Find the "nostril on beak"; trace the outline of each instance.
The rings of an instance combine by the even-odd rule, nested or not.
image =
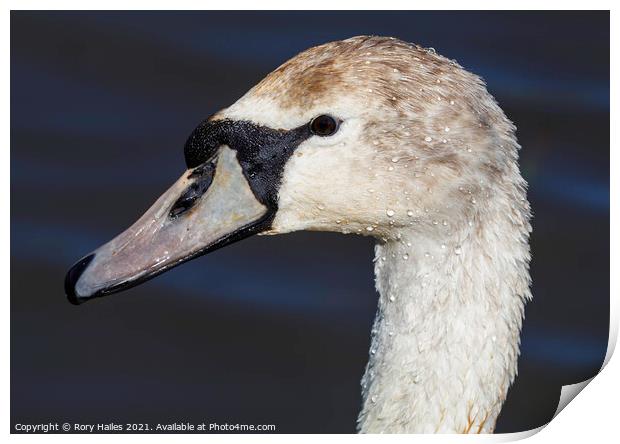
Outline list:
[[[80,297],[77,293],[75,287],[80,277],[91,262],[95,256],[95,254],[90,254],[89,256],[85,257],[72,266],[65,278],[65,292],[70,303],[77,305],[86,301],[89,297]]]

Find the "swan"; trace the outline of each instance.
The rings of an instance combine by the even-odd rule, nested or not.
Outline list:
[[[478,76],[432,50],[389,37],[359,36],[310,48],[281,65],[232,105],[205,119],[190,135],[183,150],[188,169],[133,226],[74,265],[65,278],[65,292],[73,304],[129,288],[183,262],[254,234],[272,235],[300,230],[328,231],[373,236],[376,240],[374,264],[378,306],[372,330],[369,358],[361,383],[363,401],[356,426],[361,433],[492,433],[508,389],[516,375],[524,307],[531,298],[529,268],[530,207],[526,195],[527,185],[519,172],[516,131]]]

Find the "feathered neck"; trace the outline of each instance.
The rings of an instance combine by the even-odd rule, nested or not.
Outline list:
[[[370,357],[362,382],[363,406],[358,419],[358,431],[373,433],[426,433],[441,432],[464,433],[489,433],[493,431],[509,386],[516,375],[520,332],[525,301],[530,298],[528,264],[529,206],[523,195],[517,203],[508,196],[490,196],[476,219],[454,227],[447,221],[437,221],[445,226],[445,236],[430,238],[413,229],[399,231],[398,238],[377,244],[375,262],[376,286],[380,296],[372,334]]]

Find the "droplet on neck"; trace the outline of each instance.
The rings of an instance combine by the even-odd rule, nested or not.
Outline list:
[[[390,209],[388,209],[387,208],[386,213],[388,217],[393,217],[395,213],[394,210]]]
[[[391,160],[391,162],[396,163],[400,160],[399,159],[398,157],[392,157]]]
[[[371,399],[371,401],[373,404],[377,402],[377,400],[376,396],[372,396]]]
[[[424,140],[426,141],[424,142],[431,142],[432,140],[433,139],[429,136],[426,136]]]
[[[454,249],[456,255],[460,255],[462,252],[462,250],[460,246],[455,247],[455,251]]]
[[[402,256],[404,260],[408,260],[409,259],[409,255],[407,254],[405,254]]]
[[[413,215],[413,211],[409,210],[407,212],[407,216],[412,217]]]
[[[371,226],[367,226],[369,227],[366,227],[366,230],[369,232],[371,232],[375,229]]]

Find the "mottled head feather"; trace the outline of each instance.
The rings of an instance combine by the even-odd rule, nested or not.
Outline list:
[[[525,301],[530,298],[529,258],[530,208],[526,198],[526,184],[519,173],[515,128],[486,89],[485,82],[456,63],[429,50],[393,38],[362,36],[310,48],[280,66],[217,118],[244,119],[274,128],[293,129],[320,114],[331,114],[343,121],[339,131],[331,137],[312,137],[300,144],[285,166],[278,196],[278,207],[271,234],[306,229],[370,235],[377,238],[375,265],[376,285],[380,295],[369,363],[362,383],[364,402],[359,418],[360,432],[491,432],[516,371],[520,330]]]

